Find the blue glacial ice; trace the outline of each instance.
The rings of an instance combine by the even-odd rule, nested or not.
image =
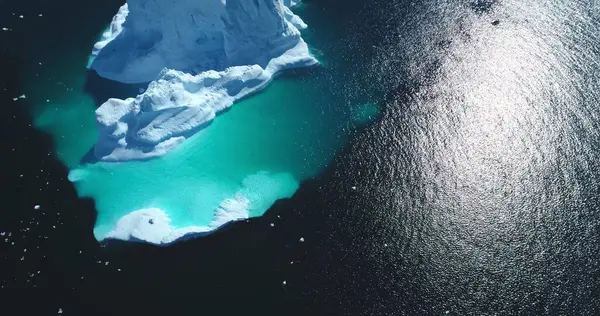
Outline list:
[[[111,98],[96,110],[96,121],[99,137],[94,149],[94,155],[99,161],[116,162],[147,159],[164,155],[212,121],[218,113],[230,107],[238,100],[266,86],[276,73],[286,69],[310,66],[317,63],[300,34],[300,30],[308,26],[288,8],[298,4],[299,0],[219,0],[181,1],[175,6],[168,0],[129,0],[120,9],[107,30],[93,48],[90,67],[103,77],[125,83],[150,83],[145,91],[136,97],[123,100]],[[214,212],[213,221],[196,226],[174,227],[166,210],[153,207],[135,210],[115,221],[114,230],[96,237],[148,242],[156,244],[169,244],[186,236],[210,232],[231,221],[248,218],[250,209],[258,205],[269,207],[278,197],[292,195],[287,191],[298,183],[287,173],[275,174],[260,172],[248,176],[239,192],[224,200]],[[69,177],[76,183],[81,171],[73,170]]]

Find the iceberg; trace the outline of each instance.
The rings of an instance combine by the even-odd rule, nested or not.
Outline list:
[[[301,36],[301,30],[308,26],[289,8],[298,4],[299,0],[180,0],[176,5],[166,0],[129,0],[119,10],[92,50],[88,67],[102,77],[127,84],[148,84],[138,96],[125,99],[110,98],[96,110],[96,126],[100,134],[92,151],[96,159],[105,162],[117,162],[148,159],[166,154],[212,121],[218,113],[227,109],[240,99],[264,88],[276,74],[286,69],[311,66],[317,63]],[[291,196],[298,186],[297,180],[287,172],[249,171],[241,182],[219,186],[219,193],[215,195],[209,188],[222,179],[208,179],[194,187],[201,191],[195,206],[179,205],[172,199],[175,194],[170,191],[156,199],[145,197],[123,207],[118,207],[99,215],[94,232],[97,240],[114,239],[164,245],[211,232],[230,222],[260,215],[278,199]],[[69,179],[74,182],[91,182],[86,167],[70,171]],[[85,166],[101,169],[122,166],[139,166],[140,162],[127,164],[90,164]]]
[[[317,63],[300,34],[300,29],[306,28],[306,24],[288,8],[300,2],[293,0],[218,0],[182,1],[176,6],[169,1],[129,0],[118,12],[108,29],[94,48],[90,67],[103,77],[125,83],[150,83],[146,91],[134,98],[108,100],[96,110],[96,120],[100,136],[94,149],[95,158],[104,161],[122,161],[146,159],[163,155],[210,122],[219,112],[228,108],[238,100],[264,87],[276,73],[286,69],[310,66]]]

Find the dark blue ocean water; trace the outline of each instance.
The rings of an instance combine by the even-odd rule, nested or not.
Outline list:
[[[11,237],[1,236],[2,287],[23,295],[28,287],[50,289],[54,295],[36,304],[20,304],[21,312],[34,309],[39,315],[54,314],[60,309],[72,315],[110,315],[150,313],[196,315],[205,311],[222,315],[505,315],[595,315],[600,313],[600,157],[599,143],[600,9],[594,1],[535,1],[525,4],[515,1],[345,1],[323,0],[308,3],[321,9],[312,18],[304,17],[314,31],[337,27],[350,34],[337,43],[354,52],[341,60],[362,70],[354,80],[365,88],[386,94],[381,120],[355,135],[326,171],[304,183],[291,199],[277,202],[263,217],[231,226],[215,234],[167,248],[113,243],[98,245],[91,234],[95,214],[92,201],[79,199],[66,178],[67,170],[51,156],[52,141],[32,128],[27,109],[11,100],[22,90],[22,77],[45,42],[71,25],[96,15],[112,15],[111,3],[79,5],[80,14],[67,16],[60,3],[21,4],[1,2],[3,24],[6,11],[24,12],[25,20],[40,10],[47,19],[32,23],[19,32],[1,33],[2,101],[9,114],[2,116],[3,150],[2,174],[5,206],[0,217],[0,231],[11,231]],[[42,212],[33,210],[32,204],[44,205]],[[119,293],[119,299],[107,298],[107,293]],[[74,35],[70,40],[87,41]]]

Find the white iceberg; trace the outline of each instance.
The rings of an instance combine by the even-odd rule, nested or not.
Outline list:
[[[212,120],[217,113],[229,107],[237,100],[264,87],[276,73],[285,69],[314,65],[318,61],[310,55],[308,47],[301,37],[299,29],[307,27],[300,18],[292,13],[288,6],[298,4],[296,0],[217,0],[183,1],[175,5],[168,1],[130,0],[120,10],[93,50],[91,68],[104,77],[126,83],[136,83],[152,81],[145,93],[125,100],[110,99],[96,110],[97,122],[100,136],[94,150],[96,158],[106,161],[120,161],[151,158],[165,154]]]

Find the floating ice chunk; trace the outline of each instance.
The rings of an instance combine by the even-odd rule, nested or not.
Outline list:
[[[3,26],[2,31],[9,31],[9,29],[5,27],[4,28]]]
[[[304,238],[302,236],[299,240],[300,242],[304,242]]]
[[[39,210],[40,209],[40,205],[34,205],[34,210]]]

